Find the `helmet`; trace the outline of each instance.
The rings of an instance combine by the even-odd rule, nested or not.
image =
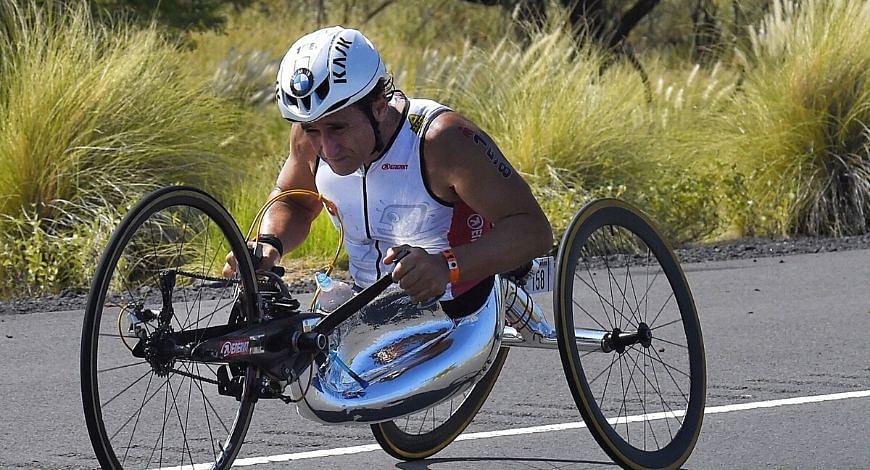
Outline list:
[[[311,122],[344,108],[366,96],[377,84],[380,79],[388,79],[385,66],[373,44],[359,31],[335,26],[310,33],[297,40],[286,53],[280,65],[276,85],[278,107],[283,117],[292,122]]]

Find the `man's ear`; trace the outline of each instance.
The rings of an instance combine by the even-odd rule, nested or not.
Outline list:
[[[388,114],[388,103],[385,96],[381,94],[381,96],[374,100],[371,104],[372,115],[379,123],[384,121]]]

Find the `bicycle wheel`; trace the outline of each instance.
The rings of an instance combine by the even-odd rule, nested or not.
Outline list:
[[[606,453],[617,463],[626,468],[678,468],[689,456],[698,438],[703,417],[706,383],[705,358],[700,324],[689,287],[676,257],[650,220],[627,203],[612,198],[589,203],[575,216],[564,235],[559,249],[558,282],[553,296],[561,360],[574,399],[590,432]],[[603,350],[578,352],[574,328],[585,328],[606,333],[601,342]]]
[[[81,364],[82,400],[91,443],[102,468],[144,468],[209,463],[215,468],[229,468],[240,448],[254,409],[257,368],[233,366],[233,376],[244,375],[239,399],[218,394],[217,377],[220,365],[166,358],[157,354],[140,358],[132,353],[143,338],[156,345],[160,334],[232,323],[256,322],[260,313],[255,309],[257,292],[254,269],[243,237],[230,215],[217,201],[201,191],[186,187],[169,187],[148,195],[127,215],[113,234],[98,264],[89,295],[82,335]],[[223,266],[225,254],[231,250],[240,261],[237,276],[231,280],[209,279]],[[167,304],[172,306],[172,317],[158,318]],[[166,289],[168,272],[174,273],[174,289]]]
[[[509,349],[503,346],[499,351],[494,362],[484,376],[469,390],[443,403],[400,419],[371,425],[372,431],[378,443],[389,455],[402,460],[413,460],[426,458],[433,455],[443,449],[460,435],[470,423],[484,403],[492,389],[505,362]]]

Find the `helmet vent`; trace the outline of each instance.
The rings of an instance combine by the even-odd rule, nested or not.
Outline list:
[[[341,108],[348,102],[349,98],[345,98],[345,99],[340,100],[328,108],[324,114],[326,114]]]
[[[321,101],[325,100],[325,99],[329,92],[330,87],[329,84],[329,79],[323,80],[321,84],[314,90],[316,94]]]
[[[310,95],[301,98],[301,101],[304,107],[304,109],[310,110],[311,108],[311,97]]]

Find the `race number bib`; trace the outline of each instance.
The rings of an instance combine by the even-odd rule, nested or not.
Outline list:
[[[552,286],[555,279],[556,272],[555,268],[556,264],[552,256],[536,258],[537,271],[533,265],[533,269],[529,274],[525,283],[522,287],[527,293],[532,294],[552,291]]]

